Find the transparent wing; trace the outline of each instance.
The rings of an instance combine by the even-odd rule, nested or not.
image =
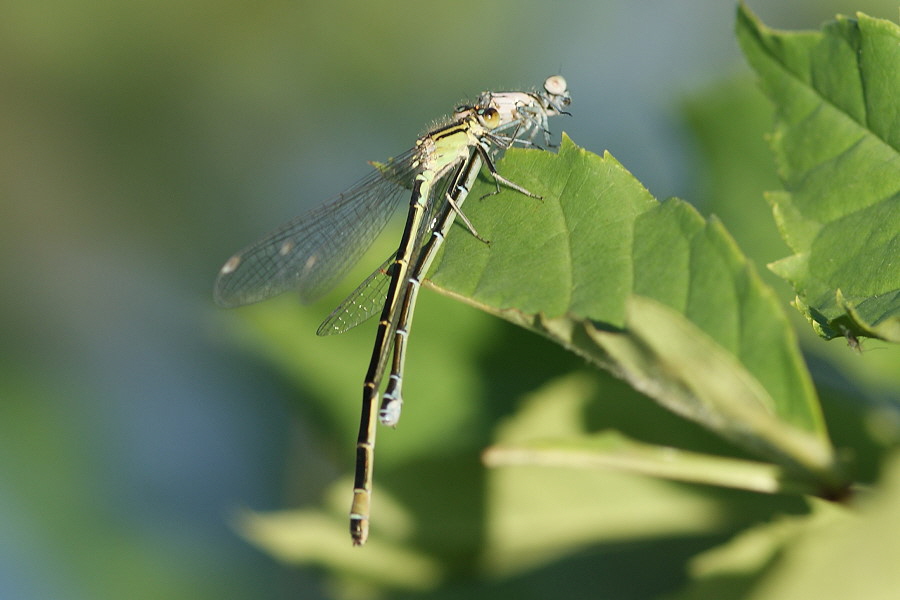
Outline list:
[[[396,257],[395,252],[365,280],[322,322],[317,331],[318,336],[333,335],[343,333],[367,320],[376,314],[383,307],[391,279],[390,274],[390,269]]]
[[[321,336],[341,334],[368,320],[382,309],[386,299],[391,280],[391,268],[397,256],[396,251],[371,274],[344,300],[332,312],[322,323],[317,330],[317,335]],[[416,243],[409,264],[415,264],[422,247],[436,227],[435,218],[438,206],[442,205],[450,183],[457,176],[451,172],[443,177],[433,188],[434,192],[425,205],[425,214],[418,232],[415,235]]]
[[[215,284],[214,297],[217,304],[227,308],[257,302],[291,289],[297,289],[303,302],[311,302],[332,288],[360,258],[381,231],[408,191],[417,172],[415,152],[411,150],[396,159],[376,166],[376,170],[330,202],[294,219],[229,259],[221,269]]]

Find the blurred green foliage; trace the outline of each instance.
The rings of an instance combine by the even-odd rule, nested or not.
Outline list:
[[[826,509],[789,498],[661,481],[622,473],[530,468],[485,470],[478,455],[489,443],[531,434],[615,430],[638,440],[716,454],[744,455],[697,426],[671,415],[620,382],[591,370],[547,341],[431,292],[422,293],[406,386],[409,403],[399,430],[380,432],[376,537],[363,552],[325,546],[315,558],[272,552],[288,569],[255,550],[237,532],[262,544],[259,515],[238,509],[300,508],[339,526],[332,534],[343,537],[361,369],[372,341],[364,328],[337,338],[314,339],[315,326],[342,294],[307,309],[286,298],[233,315],[214,312],[209,295],[217,267],[238,245],[345,187],[373,160],[402,151],[431,121],[482,89],[529,87],[562,67],[575,93],[574,116],[562,126],[580,145],[638,157],[625,166],[651,177],[690,153],[690,142],[660,130],[617,116],[636,109],[641,117],[686,102],[701,212],[718,214],[745,253],[760,265],[785,255],[761,193],[778,187],[762,136],[771,123],[769,106],[743,76],[730,76],[737,55],[730,38],[734,7],[708,0],[688,4],[464,2],[432,8],[409,2],[352,3],[66,2],[13,0],[0,7],[0,340],[0,596],[15,598],[192,598],[369,597],[384,584],[394,597],[551,597],[657,598],[687,586],[686,597],[744,598],[800,521],[830,518]],[[837,518],[799,544],[832,550],[817,557],[800,547],[793,559],[812,572],[840,576],[834,564],[896,555],[882,532],[892,527],[896,471],[885,450],[897,440],[898,349],[865,339],[859,356],[840,342],[815,339],[798,319],[797,327],[837,451],[850,457],[856,480],[873,484],[884,471],[881,494],[861,510],[873,517],[853,532]],[[841,11],[896,18],[896,3],[773,3],[758,12],[783,25],[809,27]],[[880,585],[881,563],[869,560],[858,571]],[[871,599],[893,585],[854,590]],[[439,468],[452,474],[441,486],[429,478]]]

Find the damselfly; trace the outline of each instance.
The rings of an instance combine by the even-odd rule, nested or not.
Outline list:
[[[396,424],[401,403],[400,390],[406,343],[419,285],[456,216],[477,236],[474,228],[459,209],[482,166],[486,164],[499,190],[500,183],[527,195],[531,193],[497,174],[491,155],[519,140],[523,134],[532,136],[539,130],[546,132],[546,117],[563,112],[561,108],[569,103],[564,81],[561,93],[552,94],[545,84],[545,93],[507,92],[481,95],[475,106],[458,108],[453,122],[420,138],[413,149],[384,165],[331,202],[294,220],[228,260],[221,269],[215,285],[215,300],[221,306],[232,307],[259,301],[295,287],[304,301],[313,301],[334,286],[367,249],[399,204],[403,189],[413,189],[407,220],[398,251],[343,302],[319,328],[319,335],[342,332],[371,317],[384,300],[375,346],[364,386],[350,531],[355,544],[363,544],[367,538],[376,422],[374,409],[390,351],[394,352],[390,381],[379,415],[383,423]],[[494,133],[514,127],[513,135]]]
[[[459,120],[475,109],[494,108],[499,114],[499,124],[490,131],[494,142],[487,147],[492,156],[515,143],[533,145],[532,139],[539,132],[544,133],[545,143],[550,144],[550,134],[547,123],[550,116],[566,114],[565,109],[571,102],[565,79],[560,74],[546,78],[542,92],[482,92],[473,105],[458,106],[453,118]],[[352,293],[319,327],[318,334],[325,335],[344,332],[372,316],[383,304],[389,279],[387,270],[394,257],[391,257]],[[418,286],[405,304],[409,305],[402,313],[394,346],[395,360],[379,413],[381,424],[395,427],[400,417],[402,377],[406,343]],[[436,238],[427,247],[433,251],[423,263],[424,271],[410,277],[411,281],[420,281],[425,275],[443,238],[453,221],[454,212],[474,235],[478,237],[474,227],[458,208],[465,200],[465,193],[456,200],[458,209],[450,214],[444,231],[431,225]],[[483,163],[479,162],[469,167],[473,182]],[[473,156],[473,161],[481,158]],[[440,223],[439,218],[432,223]],[[505,143],[497,144],[498,139]]]
[[[543,92],[483,92],[474,103],[474,107],[485,108],[493,108],[498,111],[500,122],[491,132],[495,138],[501,138],[506,141],[505,145],[494,144],[490,149],[494,153],[517,142],[530,145],[538,131],[544,134],[546,143],[550,145],[550,134],[547,124],[548,117],[566,113],[565,108],[571,101],[566,82],[562,76],[556,75],[545,80]],[[400,417],[402,376],[405,354],[405,345],[407,340],[419,284],[426,274],[437,251],[453,220],[453,212],[449,212],[443,228],[435,227],[433,236],[421,258],[419,268],[410,278],[410,294],[398,325],[394,348],[395,354],[394,365],[379,413],[382,424],[395,426]],[[473,163],[467,167],[472,180],[463,187],[467,191],[481,167],[480,157],[473,155]],[[460,118],[473,109],[473,106],[464,105],[456,108],[455,118]],[[466,220],[466,227],[478,237],[472,225]],[[456,202],[460,206],[465,200],[465,193]],[[463,213],[457,209],[457,213],[465,220]],[[512,135],[504,133],[512,129]]]

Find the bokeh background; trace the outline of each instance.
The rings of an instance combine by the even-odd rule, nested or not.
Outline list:
[[[573,94],[572,116],[552,124],[594,153],[608,149],[659,198],[678,195],[708,212],[721,182],[710,175],[718,157],[705,142],[730,133],[708,125],[729,123],[709,97],[737,99],[757,129],[747,138],[768,178],[743,181],[746,198],[764,215],[761,191],[777,186],[761,137],[771,119],[733,40],[735,4],[718,0],[589,1],[317,2],[151,1],[147,2],[6,0],[0,11],[0,599],[184,598],[317,598],[334,593],[317,570],[283,566],[242,539],[233,528],[235,511],[283,509],[304,493],[294,457],[312,444],[302,400],[275,370],[235,341],[236,313],[218,311],[211,302],[211,285],[224,258],[269,229],[342,190],[366,172],[366,160],[382,160],[403,150],[431,123],[483,89],[530,89],[555,72],[566,76]],[[894,1],[750,0],[748,6],[772,27],[813,29],[840,12],[898,19]],[[735,229],[740,243],[760,264],[787,254],[773,230]],[[351,393],[334,399],[354,414],[364,363],[347,360],[341,371]],[[311,329],[286,333],[311,346],[320,343]],[[304,309],[313,322],[328,312],[325,305]],[[421,310],[416,328],[441,316]],[[728,203],[715,207],[729,226]],[[367,347],[371,331],[365,330],[355,342]],[[787,286],[770,278],[787,299]]]

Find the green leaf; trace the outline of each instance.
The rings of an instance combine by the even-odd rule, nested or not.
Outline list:
[[[696,421],[751,451],[795,471],[807,473],[799,478],[819,480],[823,488],[820,493],[831,494],[843,484],[834,466],[830,447],[826,439],[798,428],[790,419],[809,416],[795,410],[803,408],[788,397],[778,400],[769,394],[755,377],[731,355],[686,319],[664,305],[635,296],[628,304],[628,336],[599,331],[591,332],[592,337],[614,357],[625,377],[639,387],[654,390],[658,401],[672,410]]]
[[[770,104],[759,90],[751,77],[742,75],[731,79],[720,81],[695,92],[683,103],[683,112],[698,150],[700,174],[696,175],[701,188],[692,204],[719,218],[747,256],[757,264],[766,264],[784,255],[786,248],[771,217],[771,208],[761,200],[765,191],[780,184],[763,134],[771,125],[773,112]],[[767,281],[782,283],[773,273],[766,270],[759,274]]]
[[[357,552],[347,544],[348,531],[346,514],[329,513],[318,509],[305,509],[262,513],[242,510],[235,519],[235,526],[249,540],[283,562],[289,564],[308,564],[324,566],[360,581],[366,581],[366,586],[357,585],[369,591],[372,584],[399,589],[420,591],[436,587],[443,575],[440,563],[424,554],[401,544],[393,544],[378,538],[371,540],[368,552]],[[341,480],[341,485],[335,492],[344,492],[353,482]]]
[[[666,407],[701,424],[755,454],[789,468],[799,479],[816,481],[824,491],[840,485],[815,393],[784,314],[775,298],[717,221],[705,221],[693,208],[676,198],[659,204],[609,153],[601,158],[575,146],[565,135],[559,152],[510,151],[499,167],[505,176],[544,198],[540,201],[506,193],[467,203],[467,215],[492,243],[488,246],[468,235],[450,235],[432,278],[433,287],[537,332],[619,375]],[[472,191],[472,199],[490,191],[489,185]]]
[[[638,562],[659,561],[657,577],[669,564],[677,576],[681,557],[696,553],[696,538],[728,537],[752,523],[801,508],[799,501],[781,496],[761,496],[706,486],[673,485],[670,481],[629,472],[601,469],[586,476],[580,469],[525,467],[485,470],[474,456],[458,456],[439,464],[429,463],[417,450],[406,450],[406,460],[400,467],[377,465],[373,527],[377,527],[363,551],[350,545],[347,532],[348,489],[352,486],[352,471],[331,483],[319,506],[261,514],[242,510],[235,524],[248,539],[282,562],[328,567],[333,585],[371,594],[384,588],[421,593],[438,586],[458,586],[461,577],[473,587],[464,591],[465,598],[511,597],[537,574],[563,567],[572,559],[582,574],[580,553],[587,551],[594,562],[599,539],[611,558],[621,551],[620,543],[642,546]],[[622,385],[608,377],[569,367],[563,375],[541,377],[542,382],[523,395],[514,393],[514,408],[469,426],[479,428],[490,422],[490,441],[506,447],[542,437],[568,438],[584,434],[586,412],[602,398],[621,401]],[[436,298],[441,309],[455,304],[480,320],[498,325],[489,338],[514,346],[519,361],[532,344],[545,362],[554,349],[542,340],[435,294],[423,293],[423,298]],[[486,371],[499,380],[498,391],[475,392],[479,405],[490,411],[514,385],[509,379],[521,374],[521,365],[505,374],[493,364]],[[415,434],[405,423],[406,411],[423,411],[434,417],[432,399],[422,392],[404,408],[404,419],[398,432],[382,429],[380,449],[394,445],[398,437]],[[742,484],[776,469],[763,465],[728,473],[729,478]],[[597,576],[572,577],[569,587],[589,596]],[[611,574],[603,579],[609,588],[628,590],[634,586],[627,576]],[[303,490],[310,488],[309,471],[292,462],[290,471]],[[441,431],[430,441],[442,451],[459,431]],[[464,463],[481,474],[479,479],[457,477]],[[408,482],[399,487],[396,472],[413,470]],[[472,584],[471,572],[481,573],[490,583]],[[440,537],[434,546],[423,543],[436,528]],[[463,354],[473,363],[485,363],[486,357]],[[452,548],[460,536],[467,545]],[[658,425],[646,421],[647,429]]]
[[[546,439],[522,443],[494,446],[485,453],[485,461],[488,466],[536,465],[553,467],[614,469],[678,481],[731,487],[765,493],[813,494],[817,491],[807,486],[793,486],[782,470],[771,464],[717,456],[639,442],[614,431],[606,431],[598,434]]]
[[[776,106],[776,124],[770,142],[785,190],[768,194],[781,235],[795,254],[772,264],[769,268],[795,286],[796,305],[823,337],[867,336],[900,342],[900,100],[900,26],[858,13],[856,20],[841,16],[818,32],[778,32],[766,27],[742,5],[739,10],[737,31],[745,56],[760,77],[761,86]]]
[[[885,463],[882,482],[851,510],[832,503],[814,502],[811,515],[783,518],[756,526],[731,539],[727,544],[698,555],[688,568],[693,582],[672,599],[677,600],[724,599],[783,600],[799,598],[815,598],[819,600],[834,600],[848,598],[893,599],[900,584],[900,572],[894,567],[900,560],[900,543],[897,536],[884,533],[896,531],[900,523],[900,462],[895,452]]]

